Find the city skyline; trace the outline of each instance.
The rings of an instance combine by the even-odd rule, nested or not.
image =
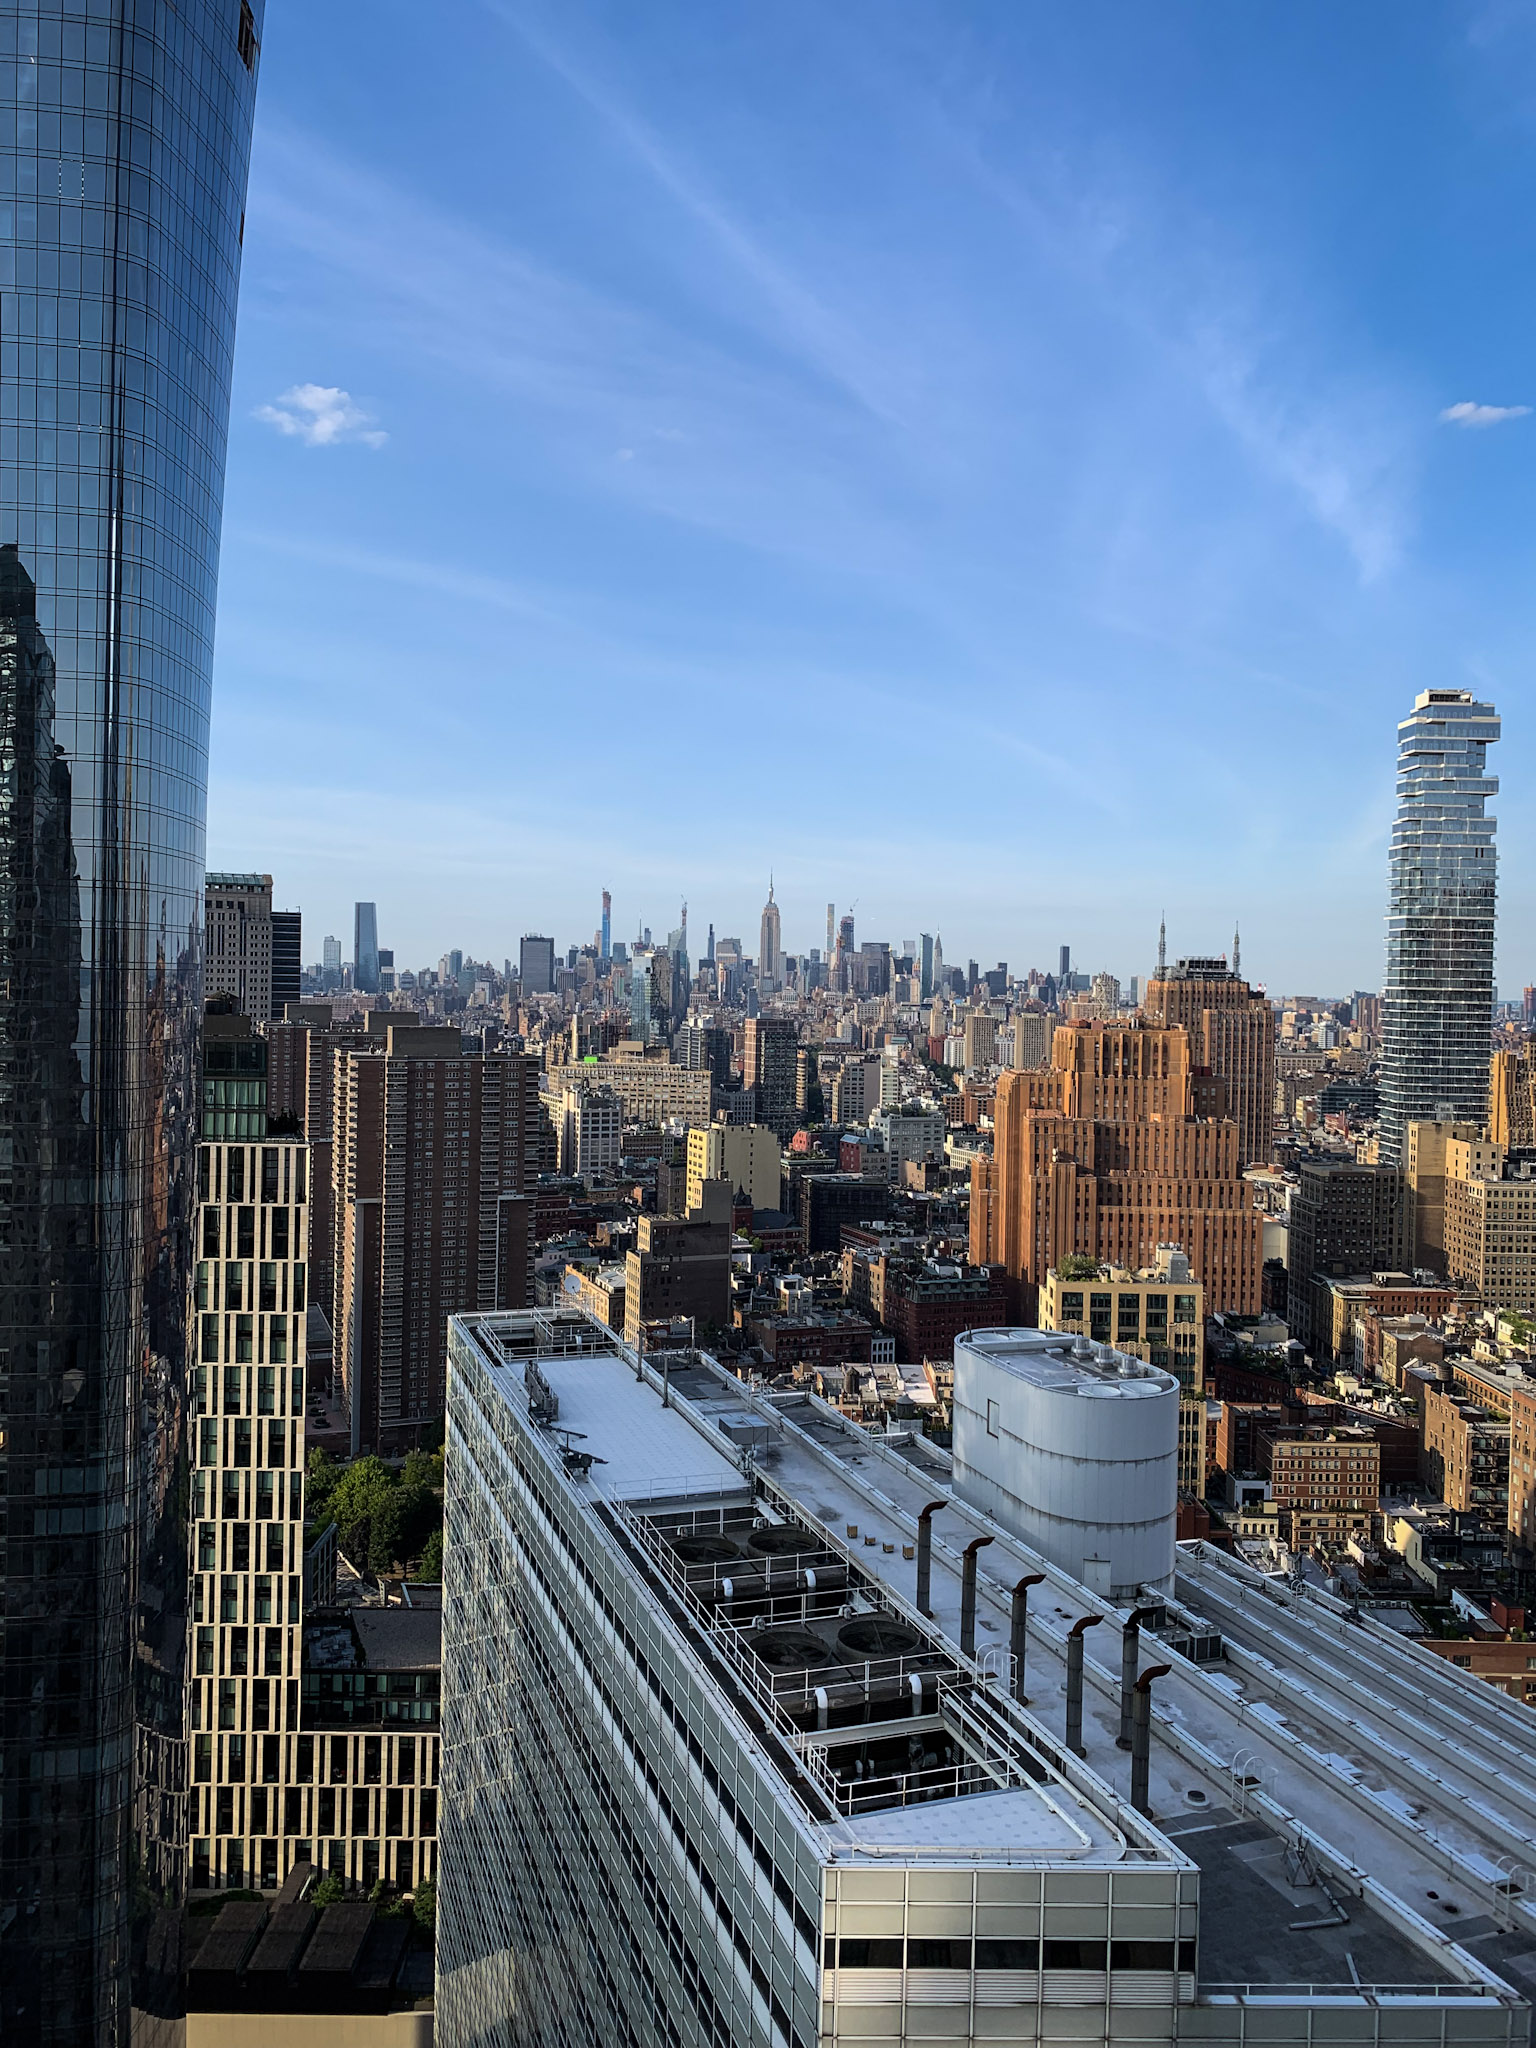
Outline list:
[[[1504,707],[1506,787],[1536,777],[1523,682],[1533,394],[1521,352],[1531,135],[1510,98],[1532,55],[1525,16],[1391,17],[1303,8],[1237,22],[1103,8],[1048,22],[922,5],[902,20],[795,8],[690,34],[690,13],[468,8],[410,79],[338,19],[272,41],[249,210],[212,762],[215,865],[273,868],[305,906],[376,897],[398,954],[426,954],[444,898],[461,906],[460,944],[488,951],[510,900],[539,928],[586,935],[602,884],[632,907],[689,900],[745,937],[773,867],[790,945],[808,951],[829,895],[889,931],[919,902],[954,954],[1047,959],[1060,934],[1125,973],[1163,910],[1205,950],[1240,911],[1267,984],[1375,987],[1381,981],[1393,764],[1381,741],[1420,688],[1466,687]],[[686,791],[691,837],[723,850],[685,868],[617,804],[586,807],[578,846],[552,850],[578,733],[648,786]],[[1536,940],[1529,824],[1505,821],[1504,982],[1523,983]],[[752,802],[741,801],[721,743],[734,705],[753,706]],[[404,585],[431,638],[432,716],[422,717],[422,658],[393,625]],[[888,805],[827,800],[850,764]],[[431,260],[401,275],[400,236]]]

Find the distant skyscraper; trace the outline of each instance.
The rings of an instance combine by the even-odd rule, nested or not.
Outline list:
[[[273,910],[272,915],[272,982],[271,1017],[281,1020],[287,1003],[300,1001],[302,977],[302,913],[297,910]]]
[[[926,1003],[934,994],[934,964],[933,935],[922,932],[919,939],[920,951],[920,999]]]
[[[524,994],[549,993],[554,990],[554,944],[552,938],[540,935],[524,935],[520,942],[519,977]]]
[[[707,948],[705,957],[708,964],[713,966],[715,962],[715,935],[712,921],[708,928]]]
[[[1070,973],[1070,945],[1063,944],[1060,948],[1059,955],[1058,984],[1063,986],[1067,984]]]
[[[356,989],[367,992],[378,992],[378,951],[376,905],[371,902],[357,902],[355,906],[354,924],[353,984]]]
[[[780,916],[774,897],[773,883],[771,878],[768,899],[761,915],[758,978],[760,987],[767,990],[779,987],[783,974]]]
[[[332,935],[326,935],[323,940],[322,953],[322,985],[327,990],[339,988],[341,980],[342,958],[342,945],[340,939]]]
[[[0,179],[8,200],[0,326],[6,345],[0,523],[0,1113],[7,1157],[0,1207],[0,1427],[10,1508],[0,1582],[0,2033],[8,2048],[127,2040],[131,1958],[163,1892],[181,1885],[186,1819],[182,1702],[186,1592],[184,1339],[193,1183],[208,723],[230,377],[262,0],[186,0],[177,8],[73,6],[7,6]]]
[[[272,881],[271,874],[209,872],[206,878],[204,943],[206,995],[231,995],[240,1014],[258,1023],[272,1017],[273,940]]]
[[[835,904],[830,902],[827,905],[826,950],[826,958],[829,964],[833,961],[835,950]]]
[[[1501,737],[1495,708],[1463,690],[1419,692],[1411,716],[1399,725],[1398,810],[1391,843],[1386,980],[1383,986],[1380,1157],[1384,1164],[1402,1164],[1408,1123],[1417,1119],[1484,1123],[1488,1101],[1496,883],[1495,820],[1484,812],[1499,783],[1485,772],[1487,746]]]
[[[600,943],[600,957],[603,963],[608,963],[611,958],[611,893],[605,889],[602,893],[602,909]]]

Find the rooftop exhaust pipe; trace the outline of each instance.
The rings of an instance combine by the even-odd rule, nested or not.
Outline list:
[[[1152,1618],[1156,1610],[1149,1608],[1136,1608],[1130,1613],[1124,1625],[1122,1637],[1122,1660],[1120,1730],[1116,1745],[1123,1750],[1133,1749],[1133,1702],[1139,1664],[1139,1643],[1141,1626]]]
[[[990,1535],[975,1537],[966,1547],[963,1554],[963,1566],[960,1635],[962,1655],[974,1660],[975,1652],[977,1586],[977,1552],[994,1541]]]
[[[1131,1751],[1131,1805],[1146,1818],[1152,1818],[1149,1791],[1151,1708],[1151,1688],[1154,1681],[1170,1672],[1173,1667],[1167,1663],[1152,1666],[1135,1681]]]
[[[1010,1644],[1012,1671],[1012,1694],[1016,1704],[1025,1705],[1029,1703],[1025,1688],[1028,1594],[1032,1587],[1045,1581],[1045,1573],[1032,1573],[1019,1578],[1013,1590],[1011,1609]]]
[[[950,1504],[946,1499],[932,1500],[922,1508],[918,1517],[916,1603],[919,1613],[926,1618],[932,1618],[931,1593],[931,1561],[932,1539],[931,1516]]]
[[[1080,1617],[1072,1626],[1067,1636],[1066,1681],[1066,1748],[1081,1759],[1087,1757],[1082,1737],[1083,1704],[1084,1635],[1087,1629],[1100,1623],[1103,1617],[1091,1614]]]

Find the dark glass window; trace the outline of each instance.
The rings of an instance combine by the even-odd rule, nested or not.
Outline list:
[[[1175,1965],[1175,1945],[1172,1941],[1142,1940],[1114,1940],[1111,1945],[1111,1968],[1115,1970],[1172,1972]]]
[[[903,1942],[901,1938],[843,1937],[838,1942],[838,1969],[899,1969],[903,1967]]]
[[[1107,1943],[1101,1940],[1046,1939],[1043,1944],[1043,1968],[1047,1970],[1080,1970],[1103,1971],[1106,1967]]]
[[[1039,1945],[1035,1939],[992,1939],[978,1938],[975,1944],[975,1969],[980,1970],[992,1969],[1020,1971],[1035,1971],[1039,1962]]]

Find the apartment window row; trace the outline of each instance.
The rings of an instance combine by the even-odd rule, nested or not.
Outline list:
[[[303,1204],[306,1198],[305,1169],[306,1149],[303,1145],[261,1146],[225,1143],[200,1146],[198,1160],[198,1202],[205,1208],[223,1203]]]

